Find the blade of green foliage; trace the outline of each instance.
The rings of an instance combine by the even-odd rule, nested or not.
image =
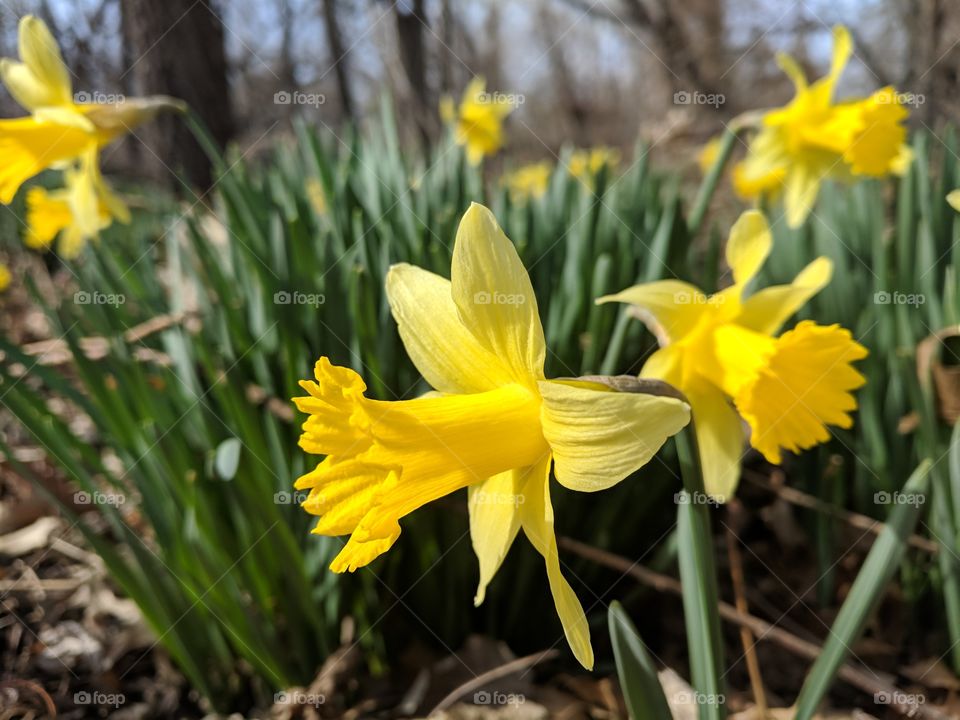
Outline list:
[[[672,715],[658,678],[656,668],[641,638],[620,603],[615,601],[610,606],[608,612],[608,623],[618,676],[629,716],[632,720],[672,720]]]
[[[895,573],[906,551],[908,538],[913,532],[919,520],[929,486],[930,461],[923,461],[904,486],[901,502],[896,504],[887,522],[867,556],[831,628],[820,654],[809,672],[796,702],[796,720],[810,720],[836,677],[838,670],[859,638],[870,615],[881,599],[885,588]]]

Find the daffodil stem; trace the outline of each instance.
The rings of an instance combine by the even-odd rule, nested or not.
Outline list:
[[[716,158],[703,180],[696,196],[693,207],[687,221],[688,232],[690,237],[696,236],[705,217],[711,201],[730,155],[737,137],[737,131],[728,127],[722,136]]]
[[[723,688],[723,652],[719,619],[719,600],[708,499],[703,482],[695,433],[692,422],[675,437],[684,489],[678,496],[678,554],[687,639],[689,645],[691,680],[696,694],[700,720],[721,720],[725,715],[725,698]]]

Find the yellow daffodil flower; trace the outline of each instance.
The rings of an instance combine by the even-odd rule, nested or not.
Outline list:
[[[903,123],[908,114],[892,86],[880,89],[867,98],[835,103],[833,97],[837,82],[852,53],[852,40],[846,27],[838,26],[833,30],[834,46],[831,67],[829,74],[809,85],[799,65],[790,56],[780,55],[777,61],[794,83],[796,91],[794,99],[785,107],[767,112],[762,116],[759,131],[750,142],[746,157],[734,169],[733,178],[735,189],[743,198],[752,199],[762,196],[783,196],[787,222],[790,227],[799,227],[810,213],[823,181],[827,179],[851,180],[860,177],[879,177],[903,171],[910,159],[910,150],[904,145],[906,131]]]
[[[498,93],[487,93],[485,79],[477,76],[468,85],[463,94],[459,107],[455,109],[453,99],[446,96],[441,103],[441,116],[444,121],[454,126],[456,143],[465,147],[468,161],[473,165],[479,164],[484,157],[497,153],[503,145],[503,120],[515,108],[515,104],[509,96]]]
[[[521,202],[532,198],[537,199],[541,197],[546,193],[553,170],[550,163],[543,161],[522,166],[506,174],[502,179],[503,184],[507,187],[514,201]]]
[[[571,175],[589,187],[592,187],[593,180],[603,167],[614,169],[619,165],[621,157],[619,151],[608,147],[601,146],[587,150],[577,150],[571,153],[568,163],[567,168]]]
[[[26,221],[27,229],[24,241],[27,246],[36,249],[48,249],[59,234],[58,253],[63,259],[71,259],[78,256],[86,242],[94,238],[115,219],[125,224],[130,222],[129,211],[123,202],[113,193],[100,174],[96,149],[92,148],[86,152],[80,163],[64,171],[66,187],[60,190],[48,191],[41,187],[30,187],[26,197]]]
[[[0,263],[0,292],[5,291],[9,286],[12,279],[12,275],[8,267],[4,264]]]
[[[311,489],[302,507],[320,518],[313,533],[351,536],[330,567],[337,572],[352,571],[371,562],[397,542],[403,515],[467,486],[471,535],[481,571],[475,602],[481,604],[487,587],[521,528],[545,561],[549,583],[567,640],[579,662],[590,669],[593,657],[585,614],[572,588],[562,576],[555,534],[549,479],[551,466],[560,485],[587,493],[611,487],[648,462],[665,441],[689,421],[689,406],[672,398],[617,392],[596,383],[571,380],[547,380],[544,375],[545,340],[531,283],[516,250],[486,208],[474,203],[463,217],[456,236],[450,280],[408,264],[393,265],[385,281],[388,300],[410,358],[436,392],[414,400],[380,401],[365,397],[366,386],[358,373],[321,358],[315,366],[315,381],[300,382],[309,395],[293,399],[300,411],[308,414],[299,444],[306,452],[328,456],[316,468],[296,480],[297,489]]]
[[[737,412],[750,427],[750,442],[770,463],[780,464],[783,450],[797,452],[829,439],[828,424],[849,429],[857,402],[851,393],[866,381],[850,364],[868,355],[866,349],[853,340],[849,331],[836,325],[822,326],[806,320],[778,336],[783,324],[830,280],[833,264],[825,257],[818,258],[801,271],[792,284],[765,288],[747,296],[744,291],[769,254],[773,240],[766,219],[759,211],[747,211],[733,226],[725,254],[733,275],[734,285],[709,297],[693,285],[677,280],[665,280],[639,285],[596,302],[624,302],[634,306],[658,338],[661,348],[646,361],[640,376],[661,379],[682,390],[691,405],[707,493],[723,502],[731,497],[739,480],[744,435]]]
[[[64,63],[55,40],[42,20],[28,14],[19,23],[19,61],[8,58],[0,59],[0,78],[14,99],[33,114],[24,118],[0,119],[0,203],[9,204],[23,182],[47,168],[57,166],[81,156],[89,147],[102,147],[151,117],[161,109],[183,109],[182,102],[161,96],[138,99],[128,99],[116,104],[75,102],[69,70]]]

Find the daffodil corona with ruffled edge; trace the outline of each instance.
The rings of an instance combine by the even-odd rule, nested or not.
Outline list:
[[[163,109],[184,109],[182,102],[166,97],[130,98],[116,104],[75,102],[69,69],[64,63],[55,40],[42,20],[28,14],[19,23],[19,61],[8,58],[0,59],[0,78],[14,99],[32,114],[24,118],[0,119],[0,202],[9,205],[22,183],[47,168],[61,166],[80,157],[91,147],[99,148],[118,138]]]
[[[308,414],[299,445],[307,452],[328,456],[317,467],[297,480],[296,488],[311,490],[302,507],[319,517],[314,533],[351,536],[330,567],[337,572],[357,570],[388,550],[401,534],[400,518],[426,504],[467,486],[471,537],[481,567],[476,603],[482,603],[486,589],[521,528],[545,561],[548,580],[567,640],[578,660],[588,668],[594,663],[586,617],[577,598],[560,569],[549,483],[551,464],[558,482],[569,489],[590,492],[612,487],[647,462],[668,438],[689,421],[689,407],[678,399],[618,392],[597,383],[571,380],[547,380],[544,375],[545,341],[531,282],[516,251],[488,209],[474,203],[465,214],[457,231],[450,280],[408,264],[393,265],[386,279],[387,296],[402,339],[413,362],[436,393],[409,401],[379,401],[365,397],[366,386],[354,370],[332,365],[325,356],[316,363],[314,380],[300,383],[309,395],[294,399],[299,410]]]
[[[759,211],[746,211],[733,227],[725,253],[735,281],[732,286],[709,297],[693,285],[675,279],[642,284],[597,301],[630,303],[655,334],[662,347],[646,361],[640,376],[660,379],[682,390],[691,405],[707,493],[721,501],[730,499],[739,481],[744,436],[737,411],[750,427],[750,442],[770,463],[781,463],[783,449],[794,453],[829,439],[828,425],[851,428],[850,413],[858,407],[852,393],[866,381],[850,364],[868,355],[866,349],[853,340],[849,331],[836,325],[822,326],[806,320],[778,336],[783,324],[829,282],[833,270],[830,260],[821,256],[801,271],[792,284],[765,288],[747,296],[744,290],[757,273],[771,250],[772,238],[766,219]]]
[[[746,199],[782,196],[789,227],[799,227],[810,213],[823,181],[827,179],[851,180],[861,177],[879,177],[904,171],[911,156],[910,150],[904,143],[906,136],[904,122],[908,114],[893,87],[882,88],[867,98],[835,103],[833,98],[837,82],[852,53],[852,42],[848,29],[838,25],[833,32],[834,46],[830,73],[809,86],[800,66],[788,55],[780,55],[777,61],[793,82],[796,90],[795,98],[785,107],[767,112],[761,118],[759,132],[751,139],[745,159],[734,167],[733,178],[736,191]]]
[[[459,107],[455,107],[453,99],[449,97],[443,98],[440,109],[442,120],[454,126],[454,134],[456,143],[465,147],[468,161],[473,165],[479,164],[485,156],[496,154],[503,145],[503,122],[506,116],[515,109],[515,104],[510,97],[499,93],[487,93],[485,78],[476,77],[469,83],[464,92]]]

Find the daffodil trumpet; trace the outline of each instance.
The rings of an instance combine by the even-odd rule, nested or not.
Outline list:
[[[300,411],[308,414],[299,444],[304,451],[327,457],[295,482],[297,489],[310,491],[302,507],[319,518],[314,534],[350,536],[330,566],[335,572],[353,571],[370,563],[399,540],[401,518],[427,503],[467,487],[471,541],[479,562],[478,605],[521,528],[545,562],[547,577],[565,635],[575,656],[586,667],[593,667],[593,654],[586,617],[578,598],[561,572],[550,492],[551,468],[558,483],[574,491],[595,492],[619,483],[649,461],[666,440],[689,421],[689,405],[674,397],[620,391],[595,379],[547,379],[544,374],[545,340],[532,285],[517,252],[487,208],[473,203],[461,219],[454,245],[450,280],[405,263],[392,266],[386,278],[386,295],[408,354],[434,392],[412,400],[382,401],[366,397],[366,385],[355,370],[334,365],[324,356],[316,363],[313,380],[300,382],[307,395],[293,399]]]
[[[791,284],[763,288],[750,294],[746,291],[771,251],[772,237],[766,218],[758,211],[746,211],[734,225],[726,249],[726,260],[733,273],[733,285],[711,296],[680,280],[665,280],[639,285],[596,301],[627,303],[652,331],[661,347],[644,364],[640,376],[664,380],[683,392],[692,409],[706,492],[720,502],[730,499],[739,481],[744,440],[741,419],[750,427],[750,444],[772,464],[781,464],[783,451],[798,452],[830,439],[828,426],[850,428],[857,403],[852,393],[866,381],[851,365],[868,353],[844,328],[803,321],[781,335],[782,325],[830,281],[833,263],[821,256],[804,268]]]

